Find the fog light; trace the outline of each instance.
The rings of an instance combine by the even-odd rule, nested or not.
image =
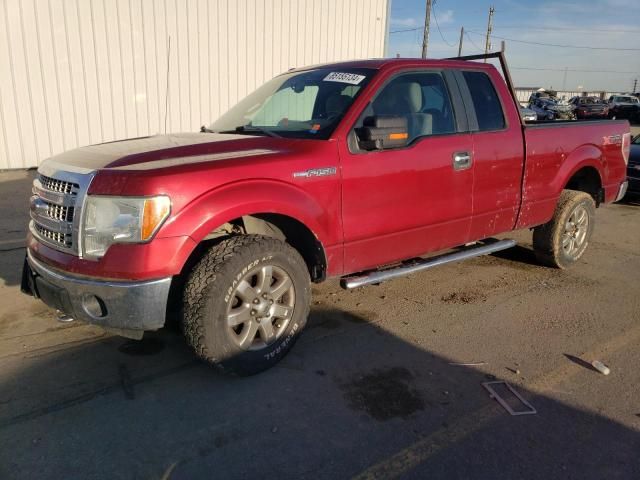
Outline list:
[[[105,304],[102,299],[94,295],[90,294],[84,294],[82,300],[82,304],[83,308],[88,315],[94,318],[104,318],[107,314],[107,309]]]

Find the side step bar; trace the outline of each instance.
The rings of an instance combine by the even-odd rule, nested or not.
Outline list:
[[[342,288],[351,289],[366,285],[378,283],[432,268],[438,266],[489,254],[499,251],[514,247],[517,241],[511,239],[498,240],[478,246],[467,248],[451,253],[424,259],[420,259],[384,270],[376,270],[353,275],[342,278],[340,282]]]

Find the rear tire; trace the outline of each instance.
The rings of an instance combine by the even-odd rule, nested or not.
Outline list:
[[[287,354],[304,328],[308,317],[310,301],[310,280],[306,264],[298,252],[286,243],[273,238],[257,235],[243,235],[224,240],[207,251],[191,272],[185,286],[183,312],[183,327],[186,338],[198,357],[216,366],[225,372],[243,376],[256,374],[273,366]]]
[[[533,246],[538,262],[548,266],[563,269],[570,267],[580,259],[585,252],[594,229],[595,221],[595,203],[592,197],[585,192],[570,190],[564,190],[560,197],[553,217],[549,222],[534,229],[533,238]]]

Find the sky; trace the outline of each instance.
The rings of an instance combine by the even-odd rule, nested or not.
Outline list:
[[[501,39],[505,39],[507,59],[515,85],[519,87],[552,87],[559,90],[601,90],[627,92],[632,91],[634,79],[639,79],[636,91],[640,91],[640,0],[568,0],[562,1],[540,0],[434,0],[431,18],[428,57],[441,58],[457,55],[461,25],[467,33],[463,40],[463,54],[483,53],[486,33],[489,7],[494,6],[492,45],[494,50],[500,50]],[[391,17],[388,50],[388,56],[420,57],[421,51],[426,0],[391,0]],[[563,45],[559,47],[519,42],[532,42]],[[569,45],[590,48],[568,48]]]

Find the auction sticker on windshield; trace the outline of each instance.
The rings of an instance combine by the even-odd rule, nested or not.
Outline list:
[[[338,72],[331,72],[322,80],[327,81],[345,83],[357,85],[367,76],[352,73]]]

